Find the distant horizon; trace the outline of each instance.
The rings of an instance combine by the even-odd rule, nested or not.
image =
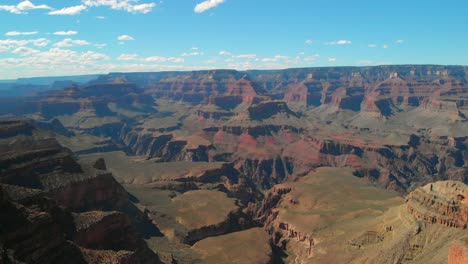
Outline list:
[[[163,73],[178,72],[182,73],[187,72],[194,72],[215,71],[219,70],[232,71],[242,72],[255,71],[278,71],[300,69],[328,68],[371,68],[375,67],[398,66],[427,66],[450,67],[468,67],[468,65],[455,65],[450,64],[446,65],[442,64],[383,64],[381,65],[357,66],[350,65],[344,66],[321,66],[299,67],[286,68],[270,69],[251,69],[241,70],[225,68],[198,69],[196,70],[176,70],[146,71],[119,71],[103,73],[96,73],[69,75],[53,75],[41,76],[21,77],[14,79],[0,79],[0,82],[5,83],[9,81],[15,81],[23,79],[30,79],[53,78],[81,77],[84,76],[94,76],[123,73],[121,74],[140,73]]]

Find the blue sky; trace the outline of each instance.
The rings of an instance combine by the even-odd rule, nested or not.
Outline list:
[[[66,75],[128,71],[190,70],[220,68],[244,69],[273,69],[295,67],[334,66],[358,66],[388,64],[447,64],[466,65],[468,61],[468,0],[425,1],[395,0],[391,1],[363,0],[291,0],[287,1],[247,0],[166,0],[162,1],[142,0],[65,0],[61,1],[43,0],[0,0],[0,79],[11,79],[21,77]]]

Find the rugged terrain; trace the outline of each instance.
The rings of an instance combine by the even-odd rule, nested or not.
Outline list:
[[[158,231],[149,218],[129,201],[128,194],[106,169],[105,162],[101,160],[88,164],[81,164],[76,161],[71,151],[61,146],[50,133],[35,128],[31,121],[17,120],[2,120],[0,124],[0,163],[1,225],[0,240],[2,251],[2,263],[102,263],[101,257],[110,263],[161,263],[158,256],[149,249],[142,235]]]
[[[0,99],[0,139],[2,195],[7,192],[6,204],[37,211],[22,216],[37,213],[51,215],[51,225],[68,226],[57,231],[65,237],[50,247],[68,247],[83,261],[98,263],[108,259],[118,263],[161,261],[165,263],[426,263],[462,263],[466,254],[468,158],[468,68],[463,66],[408,65],[398,66],[318,68],[241,72],[230,70],[146,73],[114,73],[98,76],[86,82],[64,82],[64,87],[28,96]],[[19,203],[13,187],[34,190],[34,204],[40,203],[36,191],[53,203],[45,208]],[[17,244],[0,239],[8,258],[29,262],[52,253],[43,253],[30,259],[18,259]],[[55,217],[57,209],[66,216]]]
[[[433,183],[417,189],[408,195],[405,201],[395,193],[379,189],[352,175],[352,170],[348,168],[343,169],[321,167],[294,182],[277,185],[268,193],[265,199],[256,210],[258,219],[264,223],[271,236],[273,242],[287,253],[286,262],[291,263],[446,263],[450,242],[466,239],[468,234],[466,230],[468,205],[466,198],[468,187],[461,182],[445,181]]]

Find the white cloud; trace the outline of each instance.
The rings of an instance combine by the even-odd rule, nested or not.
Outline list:
[[[264,62],[272,62],[285,61],[289,61],[290,59],[290,57],[281,55],[277,55],[272,58],[262,58],[261,61]]]
[[[108,45],[104,43],[100,43],[102,44],[94,44],[95,47],[100,49],[105,47]]]
[[[337,40],[339,41],[327,42],[326,41],[325,45],[349,45],[353,43],[349,40]]]
[[[212,69],[211,65],[199,66],[189,66],[182,64],[171,64],[159,63],[156,61],[166,61],[170,63],[184,60],[180,58],[178,59],[159,57],[160,58],[153,57],[147,62],[142,60],[146,58],[139,59],[136,63],[116,62],[110,61],[110,57],[106,54],[89,51],[83,52],[79,52],[71,50],[58,48],[52,48],[50,50],[34,54],[28,57],[10,58],[0,59],[0,69],[8,69],[0,72],[0,78],[14,78],[36,76],[51,76],[51,73],[56,76],[72,74],[74,75],[85,74],[104,74],[110,72],[131,72],[154,71],[172,71]]]
[[[138,55],[136,54],[121,54],[118,58],[117,56],[117,60],[125,61],[136,60],[138,59]]]
[[[139,1],[137,0],[81,0],[82,4],[80,5],[66,7],[56,10],[49,6],[44,4],[40,5],[36,5],[29,1],[23,1],[15,5],[0,5],[0,9],[14,14],[26,14],[28,10],[39,9],[45,9],[52,10],[47,14],[52,15],[75,15],[79,14],[90,7],[108,6],[112,9],[117,10],[123,10],[132,13],[141,13],[145,14],[151,12],[156,5],[156,3],[152,3],[133,4]],[[96,17],[100,19],[105,19],[101,15]]]
[[[382,46],[384,49],[388,49],[389,47],[389,45],[385,44]]]
[[[331,58],[328,58],[328,62],[336,62],[337,59],[333,57],[329,57]]]
[[[378,46],[375,44],[369,44],[368,47],[371,48],[375,48]]]
[[[134,0],[82,0],[82,3],[87,6],[92,7],[107,6],[115,10],[123,10],[132,13],[141,13],[145,14],[151,12],[152,10],[156,5],[156,3],[147,3],[134,5],[132,2],[138,2]]]
[[[25,54],[29,52],[29,56],[25,56],[21,58],[12,58],[0,59],[0,67],[20,68],[22,72],[33,72],[40,71],[44,73],[44,75],[49,74],[52,70],[54,73],[59,72],[73,72],[81,70],[79,69],[95,70],[93,69],[100,61],[104,61],[110,59],[107,55],[90,51],[82,52],[78,52],[71,50],[57,48],[53,48],[47,51],[40,52],[33,50],[21,49],[15,50],[19,54]]]
[[[130,41],[134,40],[134,38],[128,35],[122,35],[117,38],[119,41]]]
[[[309,45],[312,44],[313,44],[314,41],[312,39],[308,39],[304,42]]]
[[[87,7],[83,5],[79,5],[75,6],[67,7],[57,10],[51,11],[47,14],[52,15],[76,15],[81,13],[82,11],[87,9]]]
[[[31,43],[32,40],[19,40],[7,39],[5,40],[0,40],[0,46],[11,48],[21,46],[25,46]]]
[[[12,51],[12,53],[17,54],[21,56],[28,56],[39,53],[41,51],[27,47],[19,47]]]
[[[109,56],[108,56],[104,54],[98,53],[91,51],[86,51],[80,55],[80,59],[81,59],[86,62],[87,61],[97,61],[108,60],[110,59]]]
[[[0,10],[8,11],[9,12],[15,14],[26,14],[28,10],[39,9],[50,9],[48,10],[54,9],[49,6],[45,5],[36,5],[29,1],[23,1],[15,5],[0,5]]]
[[[219,55],[224,56],[231,56],[232,54],[230,52],[226,51],[221,51],[220,50]]]
[[[236,56],[236,58],[245,59],[256,59],[257,57],[257,55],[255,54],[244,54]]]
[[[150,62],[166,62],[181,63],[185,61],[183,58],[170,57],[152,56],[153,57],[148,57],[143,59],[143,61]]]
[[[36,39],[18,40],[10,39],[0,40],[0,51],[3,52],[19,47],[28,46],[26,45],[31,45],[39,47],[43,47],[47,46],[50,42],[48,39],[42,38],[38,38],[40,39]]]
[[[70,38],[67,38],[63,40],[54,44],[54,46],[59,47],[64,47],[81,46],[90,45],[90,43],[88,41],[84,40],[74,40]]]
[[[185,60],[183,58],[171,57],[157,56],[143,57],[143,58],[136,54],[121,54],[117,59],[117,60],[124,61],[134,61],[153,62],[162,62],[179,63],[183,63]]]
[[[274,58],[278,60],[289,60],[290,58],[288,56],[280,55],[276,55]]]
[[[68,31],[59,31],[52,33],[55,35],[64,36],[68,36],[75,35],[79,32],[75,31],[71,31],[72,30]]]
[[[49,45],[50,41],[50,40],[43,38],[38,38],[40,39],[31,40],[32,44],[35,46],[41,47],[45,47],[45,46]]]
[[[5,34],[7,36],[12,36],[27,35],[34,35],[38,33],[37,31],[27,32],[26,32],[10,31]]]
[[[125,9],[127,11],[133,13],[141,13],[145,14],[151,12],[152,10],[156,5],[155,3],[146,3],[148,4],[143,4],[131,6]]]
[[[190,53],[182,53],[181,55],[182,57],[195,56],[201,56],[205,54],[202,52],[192,52]]]
[[[223,1],[225,0],[208,0],[203,2],[202,2],[196,5],[194,9],[195,12],[197,13],[201,13],[213,8],[225,2]]]
[[[394,42],[397,44],[401,44],[405,41],[401,39],[397,40]]]

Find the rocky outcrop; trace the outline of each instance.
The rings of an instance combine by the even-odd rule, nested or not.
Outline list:
[[[229,213],[224,221],[213,225],[207,226],[202,227],[197,229],[189,230],[182,240],[184,244],[192,245],[199,241],[208,237],[218,236],[247,229],[252,227],[259,226],[258,222],[254,222],[250,216],[251,215],[245,214],[240,208],[239,210]]]
[[[67,222],[60,219],[59,214],[66,214],[51,202],[44,199],[43,193],[39,191],[28,191],[28,189],[12,186],[0,185],[0,189],[3,189],[4,197],[0,211],[0,221],[1,225],[0,234],[0,245],[2,249],[2,263],[18,263],[15,261],[26,263],[58,263],[62,262],[73,263],[86,263],[78,247],[70,242],[66,240],[66,235],[63,231],[63,225]]]
[[[248,175],[249,179],[256,184],[259,188],[266,189],[270,189],[274,185],[280,183],[290,175],[293,173],[294,165],[292,161],[286,158],[279,158],[275,159],[239,159],[234,161],[235,168],[245,175]]]
[[[63,125],[59,120],[55,119],[51,120],[53,121],[47,122],[34,122],[34,126],[40,129],[50,131],[58,135],[62,135],[68,137],[75,136],[75,133],[72,132],[63,126]]]
[[[192,104],[203,102],[209,101],[211,96],[216,96],[225,94],[229,86],[234,83],[237,79],[242,77],[240,72],[229,70],[214,70],[212,71],[199,71],[193,72],[187,75],[183,73],[160,73],[161,77],[157,78],[152,77],[149,82],[140,76],[137,78],[132,78],[135,76],[127,76],[129,80],[139,83],[147,87],[149,92],[156,98],[169,99],[175,101],[180,101]]]
[[[267,194],[264,199],[260,203],[256,205],[257,208],[252,207],[248,208],[256,214],[256,218],[263,222],[270,222],[274,219],[273,209],[277,207],[278,203],[280,202],[284,195],[292,191],[292,187],[279,184],[274,186]]]
[[[50,178],[46,185],[52,197],[56,200],[59,205],[69,208],[74,211],[85,211],[90,209],[101,210],[124,209],[123,208],[129,205],[126,192],[123,188],[113,177],[111,173],[107,172],[96,171],[94,175],[77,177],[64,181],[56,178],[54,179]]]
[[[283,185],[280,184],[273,187],[267,194],[260,204],[255,208],[251,207],[248,209],[256,213],[256,219],[264,224],[264,225],[271,235],[272,243],[278,248],[286,251],[288,240],[292,239],[304,245],[307,247],[308,255],[312,255],[312,248],[315,244],[313,235],[300,229],[289,223],[278,219],[279,212],[277,211],[277,207],[283,206],[289,203],[293,204],[299,201],[288,200],[286,196],[293,190],[291,186]]]
[[[409,211],[412,214],[418,219],[425,222],[441,224],[450,227],[465,229],[468,227],[468,188],[463,182],[448,181],[443,182],[436,182],[417,189],[408,195],[406,199],[406,204]]]
[[[243,97],[239,95],[224,95],[220,96],[214,96],[210,97],[209,103],[211,103],[223,109],[228,110],[236,108],[238,106],[243,103]]]
[[[458,105],[456,101],[447,101],[427,98],[422,102],[420,107],[423,109],[428,111],[437,113],[444,112],[448,113],[454,116],[460,116],[462,115],[459,109]]]
[[[12,141],[12,144],[0,146],[0,168],[2,172],[0,176],[0,182],[10,184],[33,188],[43,188],[42,179],[47,175],[56,173],[60,171],[67,173],[77,173],[81,172],[81,168],[74,160],[70,151],[60,146],[54,138],[47,138],[37,139],[27,138],[23,140]]]
[[[97,250],[126,250],[130,251],[135,250],[138,246],[138,238],[132,226],[129,218],[124,213],[117,212],[90,211],[74,215],[74,221],[76,228],[76,233],[73,238],[74,242],[82,247]]]
[[[25,129],[8,129],[9,133],[8,141],[2,141],[0,145],[0,162],[1,166],[0,189],[0,248],[2,248],[2,258],[12,262],[19,261],[26,263],[96,263],[96,256],[113,252],[116,257],[114,263],[160,263],[158,256],[151,251],[140,237],[143,233],[158,230],[143,213],[131,203],[126,192],[121,185],[116,182],[111,173],[107,172],[105,163],[102,159],[92,164],[78,164],[72,155],[71,151],[60,146],[55,139],[49,138],[48,134],[34,128],[29,121],[17,120],[13,124],[26,124],[32,127],[27,134],[20,134]],[[96,212],[93,210],[113,211],[117,210],[121,212]],[[122,254],[121,250],[127,250],[129,254]],[[111,250],[103,253],[102,249]],[[75,213],[74,221],[71,212]]]
[[[86,212],[72,216],[69,211],[57,206],[54,201],[50,199],[46,193],[42,191],[7,185],[0,185],[2,195],[4,199],[0,206],[2,210],[1,218],[2,228],[0,232],[0,243],[6,255],[2,256],[13,263],[20,261],[27,263],[102,263],[89,256],[109,255],[120,256],[111,263],[160,263],[157,256],[147,248],[146,244],[135,232],[129,219],[125,214],[117,212]],[[129,258],[133,262],[124,262]]]
[[[249,104],[257,102],[261,100],[259,96],[263,94],[264,93],[263,89],[262,89],[252,82],[249,77],[246,75],[240,79],[229,85],[226,92],[226,95],[235,96],[241,96],[243,104],[244,103],[249,103]]]
[[[26,135],[30,135],[33,129],[33,126],[29,123],[25,121],[21,120],[16,120],[12,119],[14,120],[1,120],[0,123],[0,138],[4,138],[16,136],[21,134]]]
[[[289,109],[286,103],[282,101],[270,101],[266,102],[263,102],[252,106],[248,108],[248,110],[250,118],[259,120],[263,119],[267,119],[275,115],[279,114],[283,114],[287,116],[292,115],[290,116],[298,117],[298,115]]]

